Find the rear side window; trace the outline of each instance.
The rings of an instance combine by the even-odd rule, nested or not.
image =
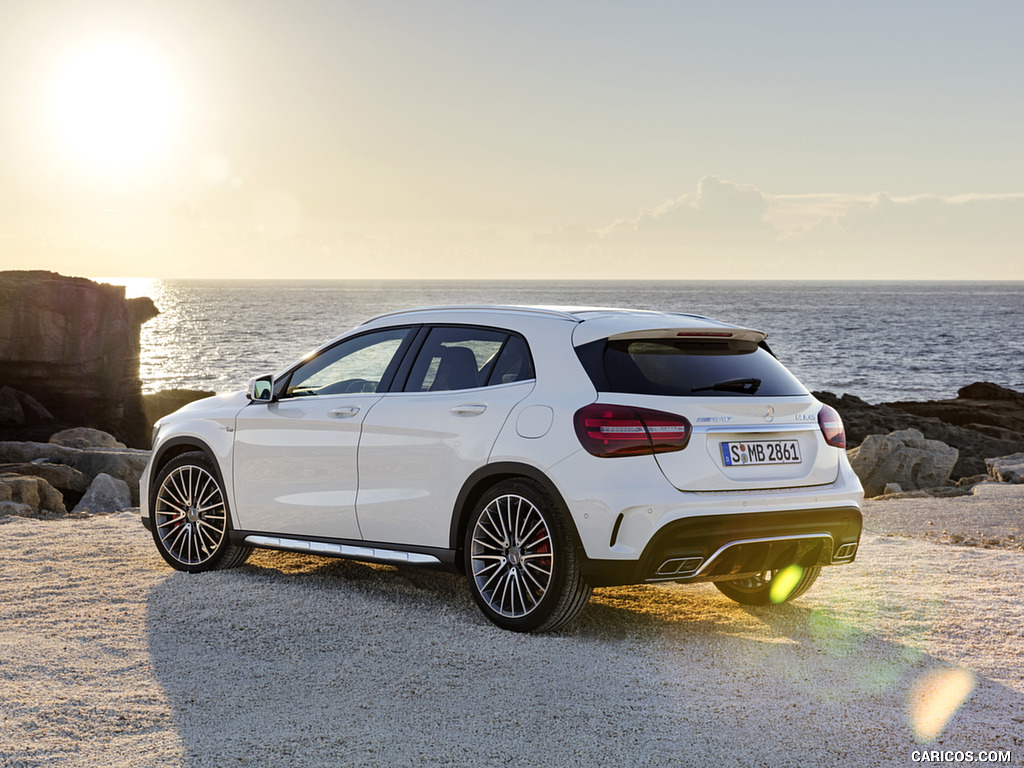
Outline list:
[[[405,387],[406,392],[445,391],[467,389],[528,380],[534,377],[529,352],[524,341],[519,336],[494,329],[461,327],[436,327],[431,329],[414,363]]]
[[[577,354],[598,391],[653,395],[682,396],[796,396],[809,394],[806,389],[767,349],[753,342],[730,339],[715,340],[659,339],[600,340],[577,348]]]

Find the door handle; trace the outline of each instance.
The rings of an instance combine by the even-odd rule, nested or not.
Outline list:
[[[450,408],[451,413],[457,416],[473,416],[482,414],[487,408],[486,404],[465,404]]]
[[[343,406],[330,410],[328,413],[329,416],[337,418],[350,418],[358,413],[361,408],[358,406]]]

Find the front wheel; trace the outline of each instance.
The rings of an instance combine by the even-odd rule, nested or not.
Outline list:
[[[166,561],[177,570],[196,572],[228,568],[243,564],[253,549],[237,545],[230,540],[230,517],[226,498],[216,468],[206,454],[197,451],[183,454],[169,461],[158,473],[151,505],[153,520],[152,530],[157,549]]]
[[[571,622],[584,609],[592,589],[581,576],[578,557],[564,506],[556,502],[539,484],[524,478],[501,481],[488,491],[474,509],[467,527],[464,550],[466,571],[473,596],[487,618],[501,628],[522,632],[542,632],[555,630]]]
[[[805,593],[814,583],[820,572],[820,567],[804,567],[793,565],[783,569],[765,571],[746,578],[729,581],[714,581],[715,586],[728,597],[742,604],[760,606],[783,603],[795,599]]]

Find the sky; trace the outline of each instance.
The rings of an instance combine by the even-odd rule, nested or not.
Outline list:
[[[46,269],[74,275],[179,278],[822,279],[1024,279],[1024,2],[631,2],[250,0],[0,1],[0,269]]]

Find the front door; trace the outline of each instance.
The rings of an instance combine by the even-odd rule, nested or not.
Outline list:
[[[369,332],[349,338],[318,353],[291,372],[279,399],[270,403],[250,403],[236,418],[234,457],[235,516],[241,529],[302,536],[354,539],[362,538],[355,512],[357,485],[357,449],[364,418],[372,406],[380,400],[412,334],[408,327]]]

